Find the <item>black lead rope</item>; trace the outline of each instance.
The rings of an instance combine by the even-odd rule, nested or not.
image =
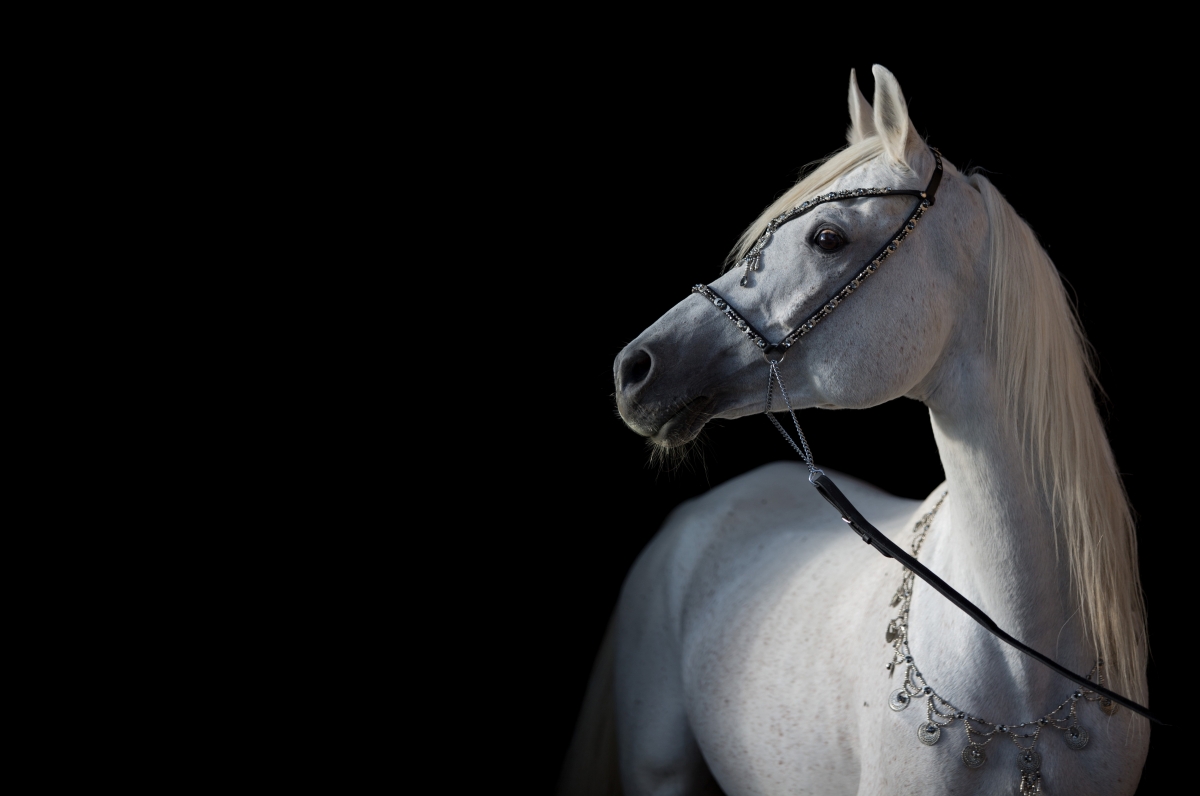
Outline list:
[[[810,474],[808,480],[817,490],[839,513],[842,519],[868,544],[872,545],[885,557],[896,559],[1000,640],[1046,666],[1062,676],[1127,708],[1157,724],[1165,726],[1147,708],[1084,677],[1074,673],[1052,659],[1020,642],[1004,631],[984,612],[868,522],[826,474],[816,468]]]
[[[904,195],[919,197],[920,201],[892,239],[879,250],[868,264],[810,317],[777,343],[772,343],[712,288],[703,284],[694,285],[692,292],[700,294],[735,324],[760,351],[770,364],[766,415],[810,467],[809,481],[861,538],[885,556],[900,562],[1000,640],[1068,679],[1127,708],[1157,724],[1165,726],[1145,707],[1069,670],[1052,659],[1020,642],[1004,631],[985,613],[868,522],[828,477],[813,464],[812,455],[792,409],[775,361],[768,354],[780,350],[779,358],[846,299],[896,251],[934,201],[943,173],[943,166],[938,149],[930,148],[936,164],[926,190],[859,189],[829,193],[804,202],[774,219],[749,253],[755,265],[763,247],[778,228],[826,202],[851,200],[870,197]],[[780,392],[798,432],[799,443],[795,442],[771,414],[772,380],[779,381]]]

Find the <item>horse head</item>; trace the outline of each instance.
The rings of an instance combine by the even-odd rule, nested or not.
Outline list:
[[[986,313],[986,277],[981,253],[986,243],[987,217],[977,190],[955,169],[946,163],[936,201],[909,239],[859,286],[855,278],[914,212],[914,196],[873,193],[844,200],[824,202],[776,227],[772,222],[812,198],[865,187],[924,191],[939,164],[911,122],[900,86],[890,71],[875,65],[875,101],[868,105],[851,71],[849,145],[773,203],[743,235],[730,268],[711,285],[721,302],[696,292],[681,301],[624,348],[613,363],[617,405],[623,420],[636,432],[665,447],[677,447],[695,438],[709,419],[739,417],[764,411],[768,368],[763,353],[723,311],[724,301],[774,345],[825,307],[837,306],[813,331],[786,348],[767,348],[766,359],[777,359],[794,407],[867,408],[905,395],[925,399],[938,385],[938,364],[956,336],[957,319],[965,314]],[[769,229],[772,233],[752,267],[737,265]]]

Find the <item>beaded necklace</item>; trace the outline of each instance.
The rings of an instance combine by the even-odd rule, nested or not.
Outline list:
[[[961,720],[965,731],[967,743],[960,756],[968,768],[977,769],[988,761],[984,747],[997,737],[1007,736],[1016,747],[1016,763],[1021,774],[1020,795],[1041,793],[1041,758],[1035,747],[1044,728],[1062,730],[1066,745],[1073,750],[1082,750],[1090,739],[1088,731],[1079,724],[1077,705],[1080,699],[1098,703],[1104,714],[1111,715],[1119,708],[1114,701],[1086,688],[1077,689],[1064,701],[1040,718],[1015,724],[995,723],[961,710],[934,690],[917,667],[908,645],[908,621],[914,581],[914,571],[905,568],[902,583],[891,602],[891,607],[900,606],[899,614],[888,623],[885,638],[892,647],[892,658],[885,666],[890,678],[902,666],[905,672],[902,685],[890,694],[887,705],[894,711],[903,711],[918,697],[925,697],[925,719],[916,726],[917,739],[924,745],[933,746],[941,739],[943,729]],[[948,496],[945,491],[930,512],[917,521],[911,546],[913,558],[918,557],[936,514]],[[1099,660],[1086,678],[1103,684],[1103,661]]]

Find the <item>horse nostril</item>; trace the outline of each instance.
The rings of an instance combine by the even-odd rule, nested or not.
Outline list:
[[[626,358],[621,367],[621,385],[624,390],[635,386],[644,380],[650,372],[652,365],[652,359],[648,352],[642,350],[638,350]]]

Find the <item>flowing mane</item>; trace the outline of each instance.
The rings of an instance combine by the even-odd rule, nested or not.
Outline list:
[[[1113,689],[1145,704],[1147,696],[1143,678],[1147,656],[1145,609],[1137,566],[1137,545],[1133,516],[1095,403],[1093,389],[1099,387],[1083,331],[1053,263],[1026,222],[988,180],[978,173],[967,178],[983,197],[989,224],[988,253],[990,270],[988,322],[1007,403],[1034,466],[1034,474],[1051,502],[1057,525],[1056,549],[1066,548],[1074,597],[1078,603],[1085,631],[1105,665]]]
[[[967,178],[983,197],[989,224],[989,327],[1007,403],[1033,465],[1033,474],[1050,501],[1057,525],[1056,549],[1067,554],[1073,591],[1087,637],[1093,642],[1097,658],[1104,659],[1111,688],[1144,704],[1147,697],[1143,683],[1148,648],[1143,597],[1137,567],[1136,533],[1132,515],[1094,399],[1093,389],[1100,389],[1084,334],[1055,267],[1027,224],[987,179],[977,172]],[[828,188],[841,177],[885,153],[880,137],[873,135],[835,152],[768,206],[742,234],[727,260],[727,267],[745,255],[773,217]]]

